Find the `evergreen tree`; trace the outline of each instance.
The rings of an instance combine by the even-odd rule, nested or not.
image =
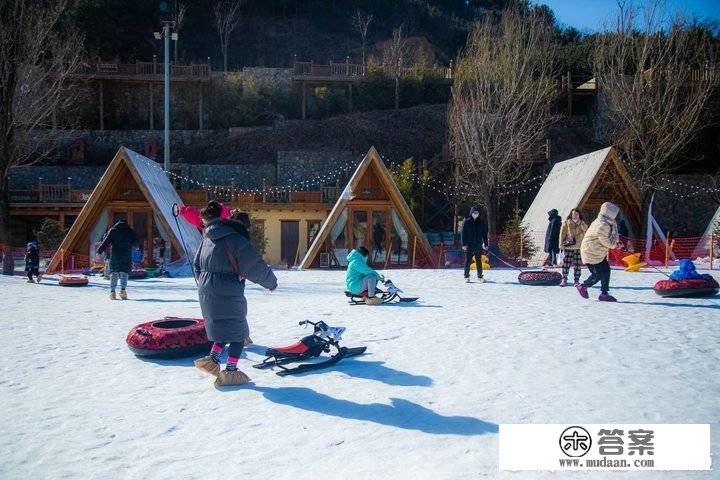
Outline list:
[[[41,224],[40,229],[33,231],[36,237],[40,248],[46,249],[55,250],[60,246],[67,233],[67,229],[63,229],[58,221],[47,217]]]
[[[498,239],[498,244],[501,254],[505,257],[518,260],[530,258],[535,254],[537,248],[531,236],[529,228],[522,222],[522,210],[516,205],[510,217],[506,223],[502,236]]]

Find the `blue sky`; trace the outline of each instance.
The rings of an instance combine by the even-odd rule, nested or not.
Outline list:
[[[602,29],[604,22],[613,15],[617,7],[617,0],[540,0],[536,3],[548,5],[554,12],[559,22],[576,28],[582,31],[594,31]],[[720,0],[669,0],[670,7],[674,9],[680,9],[692,16],[711,19],[716,21],[720,21]]]

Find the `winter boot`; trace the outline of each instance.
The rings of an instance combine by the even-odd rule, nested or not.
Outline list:
[[[617,300],[612,296],[606,293],[602,293],[598,298],[599,301],[608,302],[617,302]]]
[[[470,280],[470,278],[469,277],[465,277],[464,280],[465,283],[471,283]]]
[[[382,303],[382,299],[379,297],[375,296],[373,297],[366,297],[365,300],[365,304],[368,305],[378,305]]]
[[[225,369],[220,371],[214,383],[215,387],[228,386],[241,385],[249,382],[250,378],[243,372],[239,370],[229,370]]]
[[[587,288],[584,284],[580,283],[576,285],[576,288],[579,293],[583,298],[587,299],[589,298],[589,294],[588,293]]]
[[[477,282],[480,283],[484,283],[484,281],[485,281],[483,276],[481,276],[477,278]]]
[[[35,283],[33,279],[29,278],[28,279],[26,283]]]
[[[117,299],[115,291],[111,291],[109,297],[111,300],[115,300]]]
[[[559,286],[562,287],[566,287],[567,285],[567,279],[563,278]]]
[[[41,274],[37,276],[36,281],[39,284],[41,282],[42,276]]]
[[[246,347],[253,344],[253,342],[252,340],[249,336],[244,339],[244,346]]]
[[[194,361],[195,367],[204,372],[217,377],[220,372],[220,366],[211,356],[207,356],[200,359]]]
[[[127,296],[126,290],[122,290],[122,288],[119,293],[120,299],[123,300],[127,300],[128,297]]]

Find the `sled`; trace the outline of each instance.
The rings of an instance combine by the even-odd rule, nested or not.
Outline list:
[[[261,363],[253,365],[254,368],[263,369],[278,367],[277,375],[283,376],[326,368],[335,364],[345,358],[363,354],[367,347],[357,347],[351,348],[340,346],[341,335],[346,331],[344,327],[330,327],[324,321],[314,322],[305,319],[298,325],[311,325],[315,328],[313,334],[304,337],[297,342],[289,346],[268,348],[265,353],[266,357]],[[292,367],[286,367],[285,365],[297,362],[302,362],[319,356],[324,352],[329,353],[333,347],[337,352],[321,362],[305,363]]]
[[[386,287],[386,291],[376,290],[376,295],[382,300],[381,304],[389,303],[396,299],[401,303],[409,303],[417,301],[419,297],[403,297],[399,294],[404,292],[394,285],[391,280],[387,279],[382,283]],[[359,294],[355,294],[345,290],[345,294],[349,299],[349,304],[354,305],[365,305],[365,298],[367,298],[367,292],[365,291]]]

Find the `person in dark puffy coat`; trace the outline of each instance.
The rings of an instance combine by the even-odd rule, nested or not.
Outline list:
[[[138,245],[138,239],[134,230],[125,221],[121,219],[109,230],[102,243],[97,250],[97,254],[102,254],[110,247],[112,247],[110,255],[109,269],[110,273],[110,300],[116,300],[116,290],[119,278],[120,284],[120,297],[123,301],[127,299],[126,289],[129,275],[132,270],[132,251],[133,247]]]
[[[470,266],[474,257],[477,271],[478,282],[483,282],[482,254],[488,247],[488,242],[487,231],[484,225],[480,219],[480,210],[476,207],[472,207],[470,211],[470,216],[464,220],[461,235],[462,249],[466,254],[464,270],[465,283],[470,282],[469,275]]]
[[[40,283],[41,279],[41,275],[39,273],[39,250],[37,242],[33,240],[27,244],[27,247],[25,259],[25,269],[28,278],[27,283],[34,283],[33,275],[37,277],[37,283]]]
[[[250,381],[246,374],[237,369],[237,363],[243,348],[245,339],[249,336],[249,329],[246,317],[247,311],[247,304],[244,292],[246,279],[258,284],[271,291],[277,287],[277,280],[271,269],[254,249],[248,240],[231,226],[221,219],[221,205],[213,201],[200,213],[205,227],[203,240],[195,256],[193,267],[197,278],[199,299],[208,338],[214,342],[209,356],[195,361],[195,367],[216,377],[215,386],[244,384]],[[221,370],[219,364],[220,357],[226,345],[228,346],[228,357],[225,369]]]
[[[559,237],[562,224],[562,220],[558,213],[558,210],[553,209],[548,212],[549,219],[549,223],[546,231],[544,251],[549,254],[548,262],[548,266],[557,266],[557,256],[560,251],[559,244]]]

